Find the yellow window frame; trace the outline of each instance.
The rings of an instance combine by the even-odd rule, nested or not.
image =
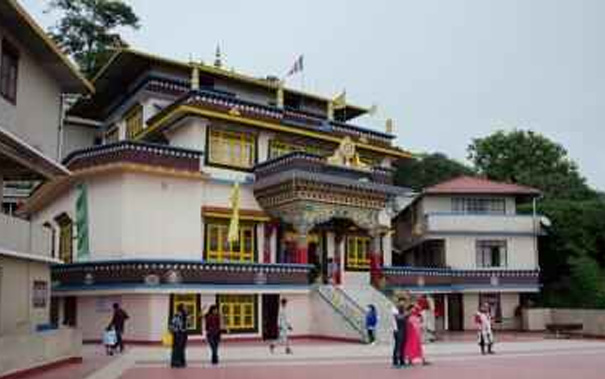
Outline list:
[[[209,162],[212,163],[243,168],[249,168],[254,167],[256,155],[256,136],[251,133],[211,129],[209,141]]]
[[[236,262],[240,263],[247,262],[255,262],[256,235],[254,230],[255,224],[240,224],[239,229],[239,241],[232,244],[228,242],[228,236],[229,224],[222,222],[208,222],[206,230],[206,260],[214,262]]]
[[[353,269],[361,269],[365,270],[370,268],[370,237],[364,236],[347,236],[346,246],[347,262],[347,267]]]
[[[126,139],[134,139],[139,132],[143,131],[143,107],[141,104],[137,104],[128,111],[124,117],[126,126]]]
[[[73,222],[67,214],[64,213],[59,216],[56,219],[59,226],[59,258],[65,263],[73,263]]]
[[[200,330],[199,324],[200,320],[200,315],[199,315],[201,307],[199,303],[197,294],[174,294],[172,301],[172,315],[177,314],[178,306],[182,304],[184,307],[187,314],[186,329],[189,331],[195,331]]]
[[[105,143],[110,143],[117,142],[119,139],[119,128],[115,125],[114,125],[105,132]]]
[[[257,299],[256,295],[218,295],[219,310],[224,322],[224,327],[227,329],[228,333],[237,333],[248,332],[256,330],[257,324]]]

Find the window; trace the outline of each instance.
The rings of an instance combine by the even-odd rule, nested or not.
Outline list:
[[[370,238],[365,236],[347,236],[346,243],[346,265],[347,269],[360,270],[367,270],[370,266]]]
[[[487,268],[494,267],[507,267],[507,244],[505,240],[484,240],[482,241],[477,241],[476,245],[477,263],[477,267]]]
[[[481,214],[505,214],[506,210],[506,203],[504,198],[452,198],[452,211],[458,213]]]
[[[18,50],[14,47],[4,38],[2,41],[2,49],[0,63],[0,93],[5,99],[14,104],[16,103],[17,95],[18,66],[19,58]]]
[[[71,219],[67,214],[64,213],[56,217],[56,221],[59,226],[59,259],[63,260],[64,263],[72,263],[73,261],[72,249],[73,241],[73,223]]]
[[[174,316],[172,315],[176,314],[178,307],[182,304],[187,314],[187,319],[186,326],[188,331],[195,332],[201,332],[201,327],[200,323],[201,319],[200,310],[201,312],[200,300],[199,295],[195,294],[173,294],[171,297],[170,320]]]
[[[244,224],[240,223],[239,229],[240,237],[238,241],[234,243],[228,242],[228,234],[229,226],[228,222],[211,221],[207,223],[206,236],[206,260],[217,262],[255,262],[255,251],[256,241],[253,224]]]
[[[44,222],[43,227],[50,231],[50,237],[51,253],[51,257],[55,259],[56,253],[55,247],[56,237],[56,232],[55,230],[49,222]]]
[[[256,137],[249,133],[218,130],[211,130],[209,139],[210,147],[209,162],[216,164],[242,168],[251,168],[255,163],[255,151]]]
[[[225,327],[229,333],[251,333],[257,331],[257,324],[256,320],[257,316],[257,297],[254,295],[217,295],[217,302],[219,306],[221,316],[223,317]]]
[[[322,151],[319,147],[305,143],[296,144],[282,141],[278,140],[271,140],[269,148],[269,159],[273,159],[286,154],[297,151],[303,151],[314,154],[318,155],[322,155]]]
[[[491,317],[496,322],[502,322],[502,315],[500,293],[479,293],[479,307],[484,304],[488,304]]]
[[[125,117],[126,129],[126,139],[134,139],[139,132],[143,129],[143,107],[139,104],[137,104],[127,112]]]

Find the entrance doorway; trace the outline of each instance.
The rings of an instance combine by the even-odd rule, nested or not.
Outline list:
[[[448,330],[453,331],[463,331],[463,311],[462,294],[448,294]]]
[[[68,296],[63,298],[63,303],[64,309],[63,316],[64,314],[63,321],[63,325],[72,327],[76,327],[77,313],[77,298],[74,296]]]
[[[262,294],[262,336],[264,340],[272,340],[277,339],[278,335],[278,323],[279,301],[279,294]]]
[[[54,328],[58,328],[59,326],[59,317],[60,311],[59,306],[60,298],[58,297],[51,297],[50,302],[50,323]]]

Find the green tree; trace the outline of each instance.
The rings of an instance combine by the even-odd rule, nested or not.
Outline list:
[[[498,131],[484,138],[474,139],[468,148],[469,158],[479,173],[491,179],[496,180],[522,184],[540,189],[547,198],[578,200],[594,199],[596,195],[594,191],[590,189],[585,180],[579,173],[577,165],[568,157],[567,152],[562,146],[537,133],[523,130],[515,130],[510,132]]]
[[[50,0],[48,11],[57,11],[61,13],[61,17],[56,25],[51,28],[50,32],[51,36],[65,52],[75,60],[84,74],[90,78],[104,63],[111,55],[113,49],[127,45],[116,30],[121,27],[139,28],[139,19],[131,7],[120,0]]]
[[[545,235],[540,238],[539,246],[542,289],[542,299],[546,306],[605,307],[605,202],[598,200],[579,201],[561,200],[547,200],[539,202],[538,211],[550,220],[551,226],[547,228]],[[523,213],[531,213],[531,205],[524,205],[518,210]]]
[[[395,184],[418,191],[422,189],[453,178],[462,175],[473,175],[473,170],[469,167],[455,160],[448,158],[445,154],[439,153],[433,153],[431,154],[420,154],[415,159],[411,159],[400,162],[397,167],[394,178]]]

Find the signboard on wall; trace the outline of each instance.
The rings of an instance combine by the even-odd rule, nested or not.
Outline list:
[[[45,281],[34,281],[33,283],[32,300],[32,304],[34,308],[45,308],[47,304],[48,294],[48,283]]]

